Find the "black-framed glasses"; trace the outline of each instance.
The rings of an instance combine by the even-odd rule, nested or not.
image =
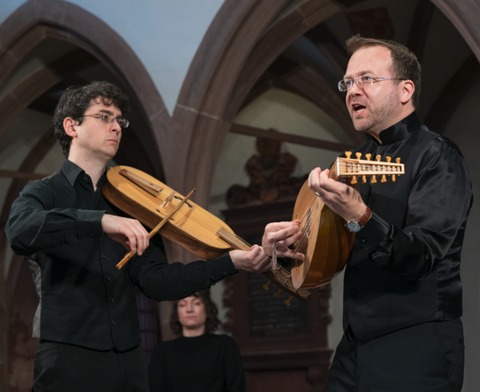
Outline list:
[[[373,84],[381,81],[392,80],[407,80],[404,78],[397,78],[381,77],[377,77],[364,75],[357,78],[351,79],[343,79],[339,81],[337,87],[340,92],[344,92],[348,90],[352,87],[354,83],[361,89],[365,86],[369,86]]]
[[[96,114],[84,115],[81,117],[91,117],[95,118],[99,120],[105,124],[109,124],[114,122],[115,121],[119,124],[121,128],[126,129],[129,125],[129,121],[126,119],[122,117],[116,117],[111,114],[105,113],[100,113]]]

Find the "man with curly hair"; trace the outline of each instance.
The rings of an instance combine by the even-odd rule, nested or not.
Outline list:
[[[149,240],[149,234],[139,221],[125,216],[106,200],[102,192],[107,165],[114,157],[119,147],[123,131],[128,127],[128,99],[119,88],[108,82],[93,82],[84,86],[75,86],[66,90],[59,101],[54,114],[55,134],[66,158],[59,171],[46,178],[28,184],[13,204],[6,226],[6,233],[12,248],[17,254],[25,256],[33,273],[39,304],[34,320],[33,335],[40,340],[35,360],[33,391],[79,392],[92,391],[110,392],[131,391],[148,391],[147,369],[140,344],[139,324],[135,294],[136,287],[147,296],[156,300],[174,300],[206,288],[239,270],[262,272],[270,268],[271,262],[261,247],[255,244],[249,251],[232,250],[216,260],[187,263],[167,263],[160,237]],[[115,266],[128,250],[138,254],[123,269],[118,270]]]

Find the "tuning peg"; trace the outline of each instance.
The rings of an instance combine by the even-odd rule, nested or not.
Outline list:
[[[395,182],[396,180],[396,175],[394,174],[392,174],[391,179],[392,182]]]
[[[370,153],[366,153],[368,154],[365,154],[366,159],[369,160],[371,159],[372,154]]]
[[[386,156],[386,162],[389,163],[390,163],[392,158],[390,157],[392,156]]]
[[[357,176],[352,176],[351,184],[354,185],[358,183]]]
[[[361,159],[362,155],[362,153],[361,152],[357,152],[356,154],[356,158],[359,159]]]
[[[381,159],[381,155],[377,154],[379,155],[376,155],[375,159],[376,161],[380,161]]]
[[[350,151],[346,151],[345,154],[346,158],[349,159],[350,159],[352,152]]]
[[[401,158],[399,157],[398,157],[395,159],[396,163],[400,163],[401,162]]]
[[[288,307],[292,306],[291,305],[291,301],[292,303],[293,296],[291,296],[293,295],[289,296],[289,298],[284,301],[284,304]]]
[[[371,183],[377,183],[376,175],[373,175],[371,178]]]
[[[366,175],[363,175],[362,178],[362,182],[364,185],[367,181],[367,179]]]
[[[387,180],[386,175],[382,175],[381,178],[381,183],[383,183],[387,182]]]
[[[262,287],[265,291],[269,291],[271,283],[271,281],[267,280],[262,286]]]

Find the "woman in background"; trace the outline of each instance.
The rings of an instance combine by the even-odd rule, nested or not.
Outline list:
[[[245,381],[242,360],[238,346],[234,339],[227,335],[214,334],[220,323],[217,306],[211,299],[209,290],[205,290],[179,300],[175,302],[170,322],[171,330],[180,337],[173,340],[161,342],[153,353],[149,369],[150,388],[152,392],[245,392]]]

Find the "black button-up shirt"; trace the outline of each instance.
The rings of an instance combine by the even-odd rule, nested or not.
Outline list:
[[[223,278],[237,272],[228,254],[216,260],[168,264],[165,256],[160,238],[153,238],[149,247],[141,257],[135,257],[120,271],[115,266],[126,253],[125,248],[103,233],[101,222],[104,213],[119,213],[104,198],[101,188],[106,176],[101,177],[96,192],[89,176],[78,166],[67,160],[60,171],[47,178],[28,184],[13,204],[6,226],[6,233],[12,248],[18,254],[25,255],[33,274],[40,303],[34,321],[34,337],[52,341],[68,343],[100,350],[116,349],[125,350],[135,347],[140,341],[135,292],[135,285],[149,297],[158,300],[168,300],[181,298],[190,294],[194,291],[207,288]]]

